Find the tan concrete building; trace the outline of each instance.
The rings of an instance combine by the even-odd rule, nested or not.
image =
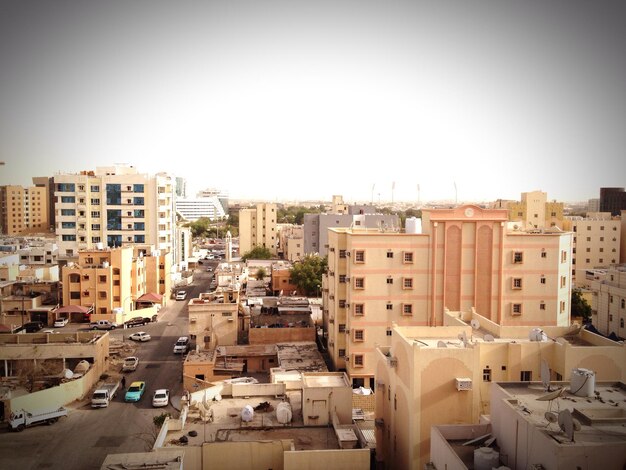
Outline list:
[[[141,174],[132,166],[117,165],[110,167],[99,167],[94,171],[83,171],[78,174],[62,174],[54,176],[55,192],[56,235],[61,257],[75,261],[79,250],[94,248],[101,245],[112,247],[126,246],[135,244],[152,245],[157,249],[166,252],[174,251],[174,237],[175,217],[173,191],[175,185],[171,176],[161,173],[151,176]]]
[[[284,224],[278,224],[279,238],[278,256],[282,258],[293,262],[300,259],[304,256],[304,230],[302,225]]]
[[[191,299],[188,304],[189,316],[189,332],[192,338],[195,338],[196,345],[202,350],[209,350],[219,346],[234,345],[238,343],[238,331],[240,326],[239,315],[239,291],[234,289],[225,289],[219,288],[215,292],[203,293],[197,298]]]
[[[613,334],[622,339],[626,338],[626,265],[618,265],[605,269],[599,270],[586,271],[587,275],[584,281],[584,287],[592,293],[592,296],[590,304],[592,309],[592,324],[597,328],[599,332],[606,336]]]
[[[328,272],[324,280],[324,325],[328,335],[328,349],[335,367],[347,371],[354,384],[373,387],[375,368],[374,352],[377,345],[390,345],[393,323],[403,326],[441,326],[445,310],[476,312],[503,326],[568,325],[570,308],[571,233],[542,231],[535,233],[508,229],[506,210],[482,209],[476,206],[463,206],[453,209],[423,210],[423,233],[400,233],[377,230],[329,229]]]
[[[574,383],[561,382],[551,384],[553,389],[563,388],[564,394],[551,402],[545,400],[546,392],[544,388],[527,382],[493,383],[491,402],[492,414],[488,423],[467,425],[444,425],[434,426],[431,432],[431,452],[432,468],[465,470],[477,468],[476,464],[491,468],[544,469],[595,468],[609,470],[621,470],[626,460],[626,435],[623,424],[614,416],[623,414],[624,406],[614,404],[626,401],[626,386],[620,382],[594,382],[593,397],[581,393],[575,394]],[[559,421],[565,422],[570,415],[574,424],[571,436],[561,428]],[[495,442],[488,445],[487,440],[475,439],[485,435],[495,438]],[[557,422],[548,421],[547,417],[556,418]]]
[[[127,313],[132,310],[132,303],[142,295],[146,293],[146,269],[144,261],[145,257],[134,256],[133,247],[111,248],[85,250],[78,252],[78,262],[69,264],[62,269],[63,296],[62,305],[77,305],[93,308],[92,321],[104,319],[110,320],[113,310],[118,308]],[[122,317],[113,321],[123,321]]]
[[[44,186],[38,186],[25,187],[14,185],[9,186],[0,186],[0,233],[11,235],[20,235],[32,233],[46,233],[50,230],[49,209],[50,202],[47,188]]]
[[[277,227],[277,208],[276,204],[270,203],[257,204],[255,208],[240,209],[239,214],[239,253],[242,255],[250,251],[256,246],[268,248],[273,255],[277,255],[277,246],[278,242]]]
[[[462,316],[469,322],[474,320],[475,328],[462,321],[456,312],[446,316],[445,327],[397,327],[393,328],[391,346],[377,348],[376,390],[377,458],[389,468],[422,469],[430,459],[430,434],[432,425],[451,424],[477,424],[483,415],[493,414],[491,396],[493,382],[519,381],[541,383],[542,360],[545,360],[550,371],[549,381],[570,381],[574,369],[588,369],[594,371],[597,380],[612,380],[623,381],[626,374],[626,347],[577,327],[546,326],[539,329],[516,326],[501,326],[478,315]]]
[[[563,229],[574,233],[572,269],[572,282],[577,286],[582,285],[576,276],[576,271],[597,268],[605,267],[619,263],[621,246],[621,220],[612,218],[610,213],[589,213],[587,218],[577,217],[569,217],[564,220]]]
[[[509,220],[520,222],[525,229],[539,228],[540,229],[554,227],[562,228],[563,220],[563,203],[554,201],[551,202],[547,201],[547,193],[540,191],[533,191],[521,193],[521,201],[517,202],[508,202],[505,206],[509,212]]]

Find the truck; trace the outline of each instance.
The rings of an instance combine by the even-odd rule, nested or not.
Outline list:
[[[14,411],[10,414],[9,423],[11,430],[18,432],[23,431],[26,427],[42,423],[51,424],[55,423],[61,417],[68,415],[68,410],[61,406],[62,407],[52,409],[42,410],[30,412],[23,409]]]
[[[123,362],[122,368],[122,372],[128,372],[135,371],[137,367],[139,361],[138,357],[132,356],[128,357],[126,357]]]
[[[118,325],[115,323],[111,322],[107,320],[99,320],[95,322],[92,322],[90,325],[91,329],[107,330],[111,330],[116,329]]]
[[[95,408],[104,407],[108,407],[109,403],[115,396],[120,384],[119,380],[114,382],[105,382],[95,390],[92,396],[91,401],[91,407]]]

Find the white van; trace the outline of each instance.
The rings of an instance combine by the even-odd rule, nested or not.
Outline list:
[[[189,348],[189,338],[185,336],[181,337],[180,336],[174,346],[173,352],[177,354],[179,353],[182,354],[187,353],[187,352]]]

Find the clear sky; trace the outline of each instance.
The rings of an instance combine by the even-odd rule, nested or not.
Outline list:
[[[520,192],[541,189],[552,199],[576,201],[599,196],[600,186],[626,186],[626,3],[622,0],[491,0],[373,1],[363,0],[137,1],[1,0],[0,5],[0,162],[0,184],[31,184],[31,177],[84,170],[125,161],[145,173],[167,171],[186,178],[192,191],[212,186],[227,191],[232,198],[285,199],[328,199],[336,193],[348,200],[390,200],[393,182],[395,200],[416,201],[419,187],[421,200],[453,199],[468,200],[519,199]]]

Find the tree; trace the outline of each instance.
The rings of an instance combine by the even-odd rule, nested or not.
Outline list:
[[[260,281],[262,281],[267,275],[267,273],[264,267],[259,267],[257,270],[256,275],[256,279]]]
[[[272,255],[269,249],[270,248],[259,246],[258,245],[253,247],[250,251],[241,256],[242,261],[246,261],[250,259],[271,259]]]
[[[290,272],[291,279],[294,285],[295,285],[308,296],[313,296],[318,294],[321,288],[322,282],[322,275],[327,271],[327,258],[316,255],[307,255],[300,261],[295,263]]]
[[[591,307],[587,301],[582,295],[581,289],[573,289],[571,297],[571,317],[577,317],[582,318],[583,323],[589,323],[591,320],[592,311]]]

